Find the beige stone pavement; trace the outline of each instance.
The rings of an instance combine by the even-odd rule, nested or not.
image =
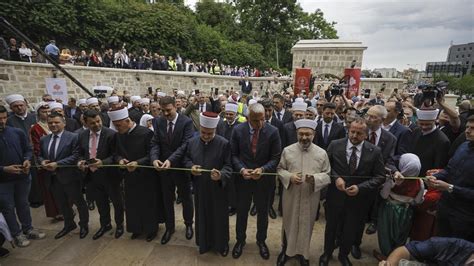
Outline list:
[[[247,235],[247,244],[244,249],[242,256],[237,260],[232,258],[231,253],[232,248],[235,243],[235,215],[230,218],[230,251],[228,256],[224,258],[213,251],[200,256],[193,240],[186,240],[184,233],[184,225],[181,213],[181,205],[175,205],[176,209],[177,225],[176,231],[169,243],[165,245],[160,244],[161,237],[164,232],[164,226],[160,225],[158,236],[153,242],[146,242],[143,238],[131,241],[129,233],[125,233],[120,239],[114,239],[112,231],[98,240],[92,240],[92,236],[99,227],[99,219],[97,209],[90,213],[89,235],[84,239],[79,239],[79,229],[56,241],[53,236],[64,226],[62,222],[53,222],[45,216],[44,208],[31,209],[33,218],[33,223],[35,227],[45,231],[47,235],[45,239],[32,241],[29,247],[12,249],[8,243],[3,244],[11,251],[10,257],[0,260],[0,265],[13,265],[17,266],[30,265],[34,266],[79,265],[179,265],[275,265],[280,248],[281,234],[281,216],[274,220],[269,218],[268,238],[266,242],[270,250],[270,260],[263,260],[260,256],[255,242],[256,228],[256,217],[249,216]],[[323,212],[320,220],[315,223],[311,244],[311,254],[310,261],[311,265],[317,265],[319,257],[323,250],[325,220]],[[376,235],[364,235],[361,260],[350,259],[354,265],[377,265],[377,261],[372,256],[372,250],[378,247]],[[285,265],[299,265],[296,260],[291,260]],[[333,259],[330,265],[339,265],[337,259]],[[337,250],[333,253],[337,256]]]

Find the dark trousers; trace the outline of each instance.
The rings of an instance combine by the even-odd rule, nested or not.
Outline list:
[[[65,227],[71,227],[75,224],[74,219],[73,211],[72,207],[69,202],[75,204],[78,210],[80,219],[79,224],[82,227],[88,227],[89,215],[87,205],[83,197],[82,192],[82,188],[81,183],[78,179],[67,184],[62,184],[58,181],[56,176],[53,176],[51,185],[50,189],[62,212],[64,217],[64,221]]]
[[[359,226],[354,244],[356,246],[360,246],[362,241],[363,236],[366,222],[368,221],[377,225],[377,221],[378,211],[380,205],[383,200],[380,195],[379,190],[372,192],[377,194],[371,195],[370,201],[368,204],[369,208],[368,208],[366,213],[364,216],[364,222]]]
[[[276,189],[276,178],[274,177],[275,178],[271,178],[270,182],[270,186],[269,201],[269,208],[272,208],[273,206],[274,200]]]
[[[236,232],[237,242],[246,241],[246,232],[248,219],[248,215],[252,200],[252,196],[257,210],[257,233],[256,237],[258,241],[262,242],[266,240],[267,236],[269,202],[270,196],[269,196],[271,183],[265,178],[275,178],[271,176],[266,177],[264,176],[259,180],[245,180],[240,176],[236,182],[237,200],[237,211]]]
[[[339,246],[339,256],[346,256],[349,254],[351,247],[354,243],[359,227],[364,225],[364,220],[367,213],[366,201],[357,197],[347,197],[344,202],[339,202],[339,204],[334,204],[331,199],[327,199],[326,218],[325,236],[324,243],[324,251],[326,254],[330,254],[334,251],[336,238],[338,238]]]
[[[183,214],[184,223],[187,225],[193,225],[193,216],[194,210],[192,197],[191,192],[190,180],[189,176],[181,173],[170,173],[166,172],[161,174],[162,193],[164,206],[165,210],[166,230],[175,230],[175,210],[174,212],[175,186],[176,186],[178,190],[178,197],[182,200]]]
[[[236,175],[232,175],[231,180],[230,179],[226,188],[228,192],[227,195],[228,195],[229,207],[233,208],[237,208],[237,200],[236,189],[235,180],[239,177]]]
[[[448,237],[464,239],[471,242],[474,242],[474,229],[473,225],[474,223],[472,219],[470,220],[464,218],[460,215],[450,210],[449,207],[444,206],[440,205],[437,214],[437,222],[438,236],[444,237]]]
[[[29,202],[32,204],[39,204],[43,203],[43,200],[39,184],[38,179],[38,170],[35,168],[31,168],[30,172],[31,178],[31,186],[29,196]]]
[[[100,215],[100,223],[102,228],[111,223],[110,207],[109,200],[113,202],[112,203],[114,208],[114,218],[116,226],[122,226],[124,221],[124,207],[122,194],[121,192],[120,181],[107,182],[102,180],[103,181],[93,180],[88,184],[88,189],[90,190],[97,205],[98,211]]]

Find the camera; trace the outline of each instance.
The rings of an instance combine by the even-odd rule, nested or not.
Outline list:
[[[331,88],[331,96],[342,95],[344,93],[344,89],[342,85],[340,83],[339,85],[333,84]]]
[[[369,89],[365,89],[364,92],[364,98],[369,99],[367,98],[371,98],[370,97],[371,90]]]
[[[94,86],[92,89],[95,96],[95,97],[100,98],[106,98],[106,96],[111,94],[113,92],[113,88],[108,86]]]
[[[441,97],[445,94],[446,90],[447,87],[449,83],[446,81],[440,81],[434,84],[426,84],[418,86],[418,88],[422,90],[422,101],[425,105],[426,106],[431,106],[434,104],[435,100],[436,99]]]

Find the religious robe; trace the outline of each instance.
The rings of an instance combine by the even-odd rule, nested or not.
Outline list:
[[[328,156],[325,150],[312,143],[307,150],[304,150],[298,142],[289,146],[284,149],[277,170],[281,181],[284,187],[283,196],[283,233],[282,237],[286,238],[286,256],[303,255],[305,259],[309,259],[309,254],[310,243],[320,198],[320,190],[330,184],[330,164]],[[296,173],[302,173],[303,178],[303,183],[298,185],[291,184],[290,177]],[[304,178],[307,175],[312,175],[315,181],[313,186],[306,182]]]
[[[157,232],[158,228],[158,223],[164,221],[164,217],[160,217],[164,212],[163,202],[158,200],[159,198],[156,193],[160,193],[161,189],[157,174],[154,169],[146,168],[136,168],[134,172],[122,171],[124,178],[125,204],[126,212],[126,224],[128,232],[142,234],[147,234]],[[141,126],[137,125],[129,133],[123,134],[118,134],[117,141],[117,154],[115,160],[117,163],[122,159],[126,159],[129,161],[137,161],[139,165],[150,165],[149,150],[150,152],[150,143],[153,136],[153,131]]]
[[[427,170],[434,169],[441,169],[445,167],[448,163],[449,157],[450,142],[448,138],[443,132],[438,129],[426,135],[422,135],[420,128],[413,133],[414,140],[413,151],[412,153],[416,154],[419,158],[421,163],[421,168],[420,175],[423,176],[425,175]]]
[[[229,235],[228,198],[226,187],[231,179],[232,166],[231,161],[230,144],[226,139],[216,134],[213,140],[206,144],[197,136],[189,140],[184,157],[183,161],[186,168],[190,168],[194,165],[200,165],[201,168],[210,170],[214,168],[221,171],[221,180],[217,181],[212,180],[209,172],[205,172],[198,176],[193,176],[193,186],[194,190],[196,243],[199,247],[199,252],[202,254],[212,249],[218,252],[221,252],[228,247]]]

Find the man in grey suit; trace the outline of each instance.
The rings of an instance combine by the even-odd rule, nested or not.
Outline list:
[[[339,244],[339,254],[338,258],[342,265],[352,265],[348,258],[348,255],[356,237],[357,230],[364,221],[364,216],[367,212],[368,205],[367,203],[374,192],[385,180],[384,176],[385,172],[382,154],[380,149],[366,140],[368,133],[367,123],[363,118],[358,118],[350,124],[348,138],[341,139],[332,141],[328,148],[328,155],[331,163],[332,181],[328,189],[327,198],[327,206],[324,248],[324,252],[320,259],[320,265],[328,265],[330,259],[335,248],[336,237],[340,227],[342,231]]]
[[[77,168],[61,168],[61,166],[75,166],[78,158],[74,153],[78,140],[78,135],[64,130],[65,126],[65,119],[61,114],[54,112],[48,116],[48,126],[52,133],[41,138],[40,143],[41,150],[39,159],[42,167],[48,171],[45,180],[46,185],[52,192],[64,216],[64,228],[54,238],[59,239],[78,227],[74,221],[74,216],[72,208],[70,204],[71,200],[75,204],[78,210],[80,219],[80,239],[85,238],[88,233],[88,225],[89,215],[86,203],[82,195],[81,176],[78,172]]]

